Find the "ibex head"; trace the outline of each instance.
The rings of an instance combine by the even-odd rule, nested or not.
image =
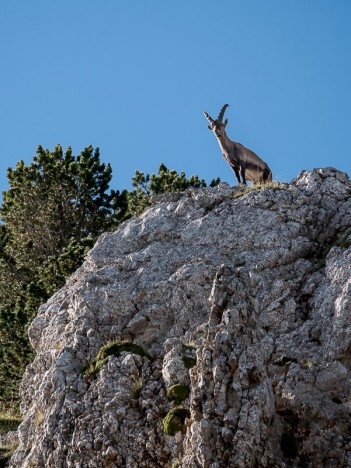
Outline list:
[[[222,134],[222,133],[226,126],[228,122],[227,118],[224,123],[222,122],[226,108],[230,105],[226,104],[225,104],[220,111],[220,112],[217,119],[215,121],[207,112],[203,112],[206,118],[210,123],[210,125],[206,126],[210,129],[209,130],[213,131],[218,138],[220,138]]]

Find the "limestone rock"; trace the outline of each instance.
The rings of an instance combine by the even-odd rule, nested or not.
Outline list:
[[[42,306],[28,331],[37,356],[26,371],[21,388],[23,421],[18,432],[20,444],[11,461],[11,467],[168,467],[172,466],[196,467],[347,467],[351,466],[351,195],[351,184],[347,175],[332,168],[303,172],[289,184],[283,184],[279,189],[265,188],[242,195],[241,188],[221,184],[216,187],[154,197],[153,204],[144,214],[121,225],[115,232],[102,235],[80,269],[67,281],[67,285]],[[178,383],[190,386],[190,395],[180,406],[188,410],[176,422],[181,430],[173,436],[165,434],[162,421],[175,404],[167,399],[167,387]],[[95,358],[103,345],[116,341],[137,343],[148,355],[140,355],[132,350],[115,353],[98,362]]]

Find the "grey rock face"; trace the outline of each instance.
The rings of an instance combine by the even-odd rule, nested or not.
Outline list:
[[[19,429],[20,444],[12,460],[12,467],[170,467],[270,467],[274,466],[351,467],[351,232],[351,184],[347,175],[331,168],[305,172],[278,190],[268,189],[254,190],[238,198],[239,188],[226,185],[156,197],[155,204],[141,216],[125,223],[115,232],[102,235],[82,267],[68,280],[67,285],[42,306],[28,331],[37,356],[25,373],[21,389],[23,421]],[[190,394],[179,406],[189,409],[180,431],[171,436],[164,432],[162,420],[178,403],[167,399],[166,390],[175,383],[189,386]],[[125,351],[109,357],[91,378],[84,377],[82,370],[108,342],[126,340],[142,345],[151,357]]]

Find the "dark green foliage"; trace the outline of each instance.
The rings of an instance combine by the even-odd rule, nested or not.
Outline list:
[[[77,158],[73,155],[70,147],[64,153],[60,145],[51,152],[39,146],[31,164],[27,165],[21,160],[14,169],[8,168],[9,189],[3,193],[3,203],[0,209],[1,224],[0,233],[0,406],[6,406],[6,402],[18,400],[17,388],[26,366],[32,359],[33,354],[27,335],[28,326],[36,314],[39,306],[63,285],[67,276],[76,270],[100,233],[111,228],[124,218],[127,210],[126,201],[126,194],[108,190],[112,174],[111,166],[100,162],[99,150],[88,146]]]
[[[14,169],[8,168],[9,190],[3,193],[3,204],[1,208],[1,216],[11,241],[11,253],[15,256],[17,264],[28,267],[28,262],[40,265],[50,257],[58,257],[72,238],[78,240],[90,236],[95,237],[108,227],[119,213],[117,208],[119,193],[112,191],[108,193],[112,172],[111,166],[101,163],[99,150],[88,147],[75,158],[70,147],[64,152],[58,144],[52,153],[39,146],[31,164],[27,166],[21,160]]]
[[[0,446],[0,468],[4,468],[8,466],[8,463],[13,453],[17,448],[19,444],[17,442],[7,446]]]
[[[19,425],[22,421],[23,420],[19,417],[5,416],[0,414],[0,435],[4,434],[10,431],[16,431]]]
[[[190,393],[190,391],[189,386],[182,384],[175,384],[168,388],[167,393],[167,397],[169,400],[173,400],[176,404],[180,404],[181,403],[186,399],[187,399]]]
[[[184,364],[187,369],[189,369],[193,368],[196,364],[196,358],[191,357],[187,356],[183,356],[182,359]]]
[[[285,456],[286,457],[290,459],[295,459],[298,453],[298,445],[296,440],[292,435],[287,432],[284,432],[281,437],[280,446],[281,444],[281,449]]]
[[[173,436],[180,431],[185,432],[185,427],[184,425],[185,419],[190,417],[190,412],[188,408],[180,407],[175,407],[169,411],[163,420],[163,429],[164,433],[169,434],[167,435]]]
[[[0,413],[0,436],[10,431],[16,431],[19,425],[23,421],[20,417],[5,415]],[[8,462],[14,451],[18,447],[18,442],[13,444],[4,446],[0,446],[0,467],[6,467]]]
[[[142,356],[151,359],[151,356],[138,344],[127,341],[115,341],[102,346],[93,361],[88,360],[86,365],[82,371],[83,376],[89,380],[92,379],[107,362],[109,356],[113,355],[115,356],[119,356],[121,352],[128,352]]]
[[[204,179],[200,180],[197,175],[192,176],[188,179],[183,171],[179,174],[174,170],[170,170],[162,163],[159,167],[158,174],[144,174],[143,172],[137,171],[132,179],[134,190],[128,193],[128,215],[139,215],[150,205],[149,200],[152,195],[157,195],[168,192],[176,192],[183,191],[190,187],[199,188],[205,188],[207,185]],[[218,178],[211,181],[210,186],[212,187],[220,183],[220,179]]]

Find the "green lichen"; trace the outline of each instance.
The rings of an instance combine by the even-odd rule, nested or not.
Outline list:
[[[169,411],[167,415],[163,419],[163,430],[167,435],[174,436],[177,432],[181,431],[184,433],[186,430],[184,423],[186,418],[190,418],[190,412],[188,408],[182,407],[175,407]]]
[[[182,402],[186,399],[187,399],[190,393],[190,390],[188,386],[183,384],[175,384],[168,388],[167,393],[167,399],[175,401],[176,404],[180,404]]]

